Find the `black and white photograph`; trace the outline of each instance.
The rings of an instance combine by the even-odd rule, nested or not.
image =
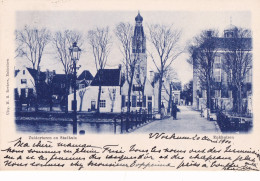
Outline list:
[[[2,65],[0,79],[1,116],[0,123],[0,170],[79,171],[125,171],[203,171],[259,171],[260,154],[259,139],[259,74],[260,16],[259,9],[260,3],[256,0],[197,1],[187,0],[141,0],[137,1],[101,0],[37,0],[7,1],[3,0],[0,4],[0,52]],[[125,180],[124,176],[117,179]]]
[[[141,11],[137,9],[134,11],[121,12],[117,11],[69,12],[64,11],[58,12],[21,11],[16,13],[16,52],[14,73],[16,84],[14,91],[15,103],[15,119],[17,132],[32,133],[52,133],[85,134],[94,133],[129,134],[154,132],[209,133],[250,133],[253,126],[252,91],[252,77],[253,55],[251,23],[251,15],[249,11],[225,12],[206,12]]]

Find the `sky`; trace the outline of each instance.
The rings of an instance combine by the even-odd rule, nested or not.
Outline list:
[[[25,25],[29,25],[30,27],[47,28],[53,33],[56,31],[71,30],[76,30],[82,33],[85,42],[82,48],[84,51],[81,56],[78,64],[82,66],[81,67],[78,72],[78,76],[83,70],[90,70],[94,77],[96,73],[94,58],[87,42],[87,31],[98,27],[109,27],[112,37],[113,44],[108,59],[106,68],[116,68],[120,64],[123,57],[119,49],[119,43],[117,40],[113,31],[118,23],[123,22],[128,22],[135,26],[135,17],[137,16],[138,10],[134,11],[18,11],[16,14],[16,29],[22,29]],[[202,30],[211,29],[215,29],[219,31],[219,36],[223,36],[223,32],[226,27],[232,24],[238,27],[247,28],[251,28],[251,14],[247,11],[213,11],[215,12],[209,11],[202,12],[196,11],[193,12],[189,11],[139,11],[143,19],[144,32],[149,40],[148,30],[147,26],[151,24],[159,24],[170,25],[175,29],[182,30],[182,35],[180,41],[180,46],[184,48],[193,37],[199,34]],[[185,52],[173,62],[172,67],[176,72],[179,80],[181,81],[183,85],[192,79],[192,66],[185,61],[189,58],[188,52]],[[60,61],[56,58],[54,49],[52,45],[48,44],[43,55],[41,65],[41,70],[44,71],[47,69],[52,70],[56,70],[57,73],[63,73],[63,67]],[[22,66],[30,66],[30,64],[26,58],[16,58],[16,63],[15,68],[18,69]],[[155,70],[155,67],[150,57],[148,56],[147,60],[148,66],[146,71]],[[150,42],[147,40],[147,49],[151,51],[152,50]]]

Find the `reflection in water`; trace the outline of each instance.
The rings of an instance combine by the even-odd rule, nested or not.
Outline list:
[[[65,134],[73,134],[73,123],[71,122],[59,121],[35,121],[25,120],[27,121],[21,120],[16,120],[16,131],[19,132],[29,133],[44,134],[58,134],[56,133]],[[112,123],[93,123],[79,122],[78,125],[78,132],[82,130],[84,130],[86,134],[91,133],[109,133],[113,134],[114,132],[114,124]],[[119,133],[120,129],[119,125],[116,128],[116,132]]]

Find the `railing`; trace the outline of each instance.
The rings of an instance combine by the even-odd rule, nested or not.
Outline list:
[[[250,131],[253,125],[253,118],[242,117],[229,115],[222,112],[218,112],[217,115],[217,122],[221,130],[221,131],[226,132],[246,132]]]
[[[120,134],[127,133],[136,129],[141,126],[154,120],[154,118],[153,114],[149,114],[145,112],[139,112],[135,111],[137,112],[126,113],[122,113],[119,115],[115,117],[114,117],[113,121],[114,127],[114,134],[118,134],[117,133],[116,131],[118,126],[120,127]]]

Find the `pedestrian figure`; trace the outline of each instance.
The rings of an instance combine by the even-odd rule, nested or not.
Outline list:
[[[176,119],[177,119],[177,113],[178,109],[176,104],[174,102],[172,105],[172,112],[173,120]]]
[[[161,105],[161,117],[164,117],[165,113],[165,108],[163,102]]]

